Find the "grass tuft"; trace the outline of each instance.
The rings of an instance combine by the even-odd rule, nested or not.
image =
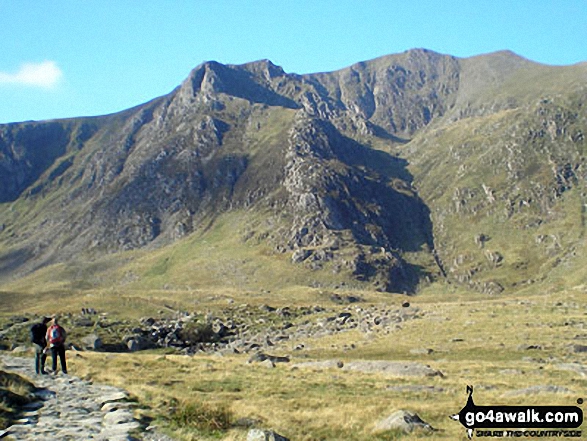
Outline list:
[[[20,410],[24,405],[30,403],[34,398],[33,393],[35,389],[34,385],[22,377],[16,374],[3,371],[0,371],[0,429],[4,429],[10,425],[17,417]]]
[[[189,402],[177,402],[171,409],[169,416],[169,420],[171,425],[178,429],[182,429],[195,430],[205,435],[209,436],[218,435],[229,430],[232,424],[233,415],[227,405],[223,404],[213,404],[197,401]]]

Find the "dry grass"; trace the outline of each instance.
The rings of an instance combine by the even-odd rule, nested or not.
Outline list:
[[[469,383],[476,387],[476,401],[481,404],[524,405],[573,405],[586,389],[587,379],[558,367],[559,363],[585,361],[586,356],[570,351],[577,335],[587,335],[583,329],[585,316],[584,291],[513,298],[475,298],[441,302],[432,295],[412,299],[412,304],[425,312],[424,318],[403,323],[402,330],[368,335],[352,332],[322,338],[304,339],[308,351],[296,352],[291,350],[296,341],[275,349],[272,353],[293,355],[293,363],[310,359],[374,359],[420,361],[442,371],[445,378],[398,378],[333,369],[316,370],[294,369],[282,364],[273,369],[257,364],[247,364],[248,355],[213,356],[205,355],[189,356],[148,354],[110,354],[84,353],[71,357],[72,373],[127,388],[163,419],[179,403],[227,408],[233,415],[233,428],[222,433],[223,440],[245,440],[247,430],[235,426],[234,422],[243,418],[259,421],[259,426],[272,428],[293,440],[375,440],[425,438],[431,440],[463,439],[464,432],[459,424],[449,420],[448,415],[460,410],[465,404],[465,388]],[[396,433],[373,435],[374,423],[398,409],[413,410],[439,431],[432,434],[402,435]],[[566,388],[571,392],[516,395],[515,391],[539,385]],[[174,432],[184,439],[214,439],[220,435],[205,435],[184,429]],[[416,354],[410,351],[417,348],[433,349],[429,355]],[[343,348],[351,342],[356,346],[351,351]],[[533,344],[541,349],[524,349]],[[406,385],[415,389],[396,389]]]
[[[17,418],[19,411],[23,405],[30,403],[33,399],[34,385],[24,378],[16,374],[0,370],[0,429],[6,428],[13,420]]]

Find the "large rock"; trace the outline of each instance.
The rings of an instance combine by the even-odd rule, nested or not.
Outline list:
[[[290,361],[289,357],[285,356],[275,356],[258,352],[260,353],[253,354],[250,358],[247,363],[252,363],[256,362],[261,363],[266,361],[267,360],[271,361],[273,363],[287,363]]]
[[[312,361],[297,363],[291,366],[291,369],[299,368],[302,369],[311,369],[315,370],[330,369],[338,369],[343,368],[344,364],[341,360],[324,360],[322,361]]]
[[[402,431],[406,433],[410,433],[416,430],[421,430],[432,431],[434,430],[431,425],[424,421],[415,413],[404,410],[399,410],[377,423],[373,431],[374,433],[378,433],[387,431],[398,430]]]
[[[509,397],[523,396],[530,395],[543,394],[541,393],[554,394],[558,393],[563,394],[570,394],[574,392],[565,387],[554,385],[537,385],[526,388],[514,390],[508,392],[503,395]]]
[[[280,435],[273,431],[270,430],[252,429],[248,432],[247,441],[289,441],[289,439]]]
[[[564,370],[569,370],[574,372],[578,374],[582,377],[587,377],[587,368],[584,364],[578,363],[562,363],[556,365],[556,368]]]
[[[142,336],[138,335],[133,336],[127,337],[126,336],[124,340],[128,350],[131,352],[148,349],[155,347],[154,343],[150,340]]]
[[[102,348],[102,342],[100,338],[95,334],[91,334],[82,338],[81,343],[82,343],[82,347],[87,350],[98,350]]]
[[[345,364],[342,368],[344,370],[354,371],[368,373],[381,373],[386,375],[402,377],[410,377],[417,376],[424,377],[439,376],[443,377],[444,376],[441,371],[433,369],[429,365],[413,362],[374,361],[353,361]]]

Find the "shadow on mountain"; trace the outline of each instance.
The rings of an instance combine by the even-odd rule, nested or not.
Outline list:
[[[8,278],[8,277],[12,276],[28,262],[33,257],[33,253],[29,249],[25,248],[19,248],[21,249],[14,250],[4,254],[0,254],[0,279]]]
[[[407,169],[408,162],[382,151],[373,149],[341,134],[331,127],[329,135],[334,138],[333,148],[335,155],[353,170],[352,174],[344,178],[352,200],[362,208],[358,211],[349,210],[345,213],[354,225],[353,230],[359,242],[365,245],[383,246],[402,251],[411,252],[422,251],[423,246],[427,247],[430,251],[434,250],[432,227],[429,209],[411,186],[414,178]],[[379,228],[382,234],[376,233]]]
[[[371,122],[369,122],[369,126],[370,126],[372,130],[374,135],[380,138],[384,139],[400,144],[407,144],[411,140],[396,136],[386,130],[382,127]]]
[[[71,135],[71,129],[62,123],[26,123],[21,125],[13,124],[6,125],[4,129],[0,134],[0,203],[14,201],[48,169],[52,166],[59,157],[65,154]]]

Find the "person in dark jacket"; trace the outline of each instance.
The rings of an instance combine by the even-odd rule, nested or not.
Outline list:
[[[46,374],[45,367],[46,357],[45,349],[47,345],[46,337],[47,329],[47,324],[51,319],[45,316],[42,321],[33,325],[31,328],[31,340],[35,354],[35,370],[36,374]]]
[[[49,345],[52,355],[52,370],[54,374],[57,372],[57,357],[59,357],[63,374],[67,374],[65,351],[66,331],[59,324],[57,318],[54,318],[51,322],[46,335],[46,339]]]

